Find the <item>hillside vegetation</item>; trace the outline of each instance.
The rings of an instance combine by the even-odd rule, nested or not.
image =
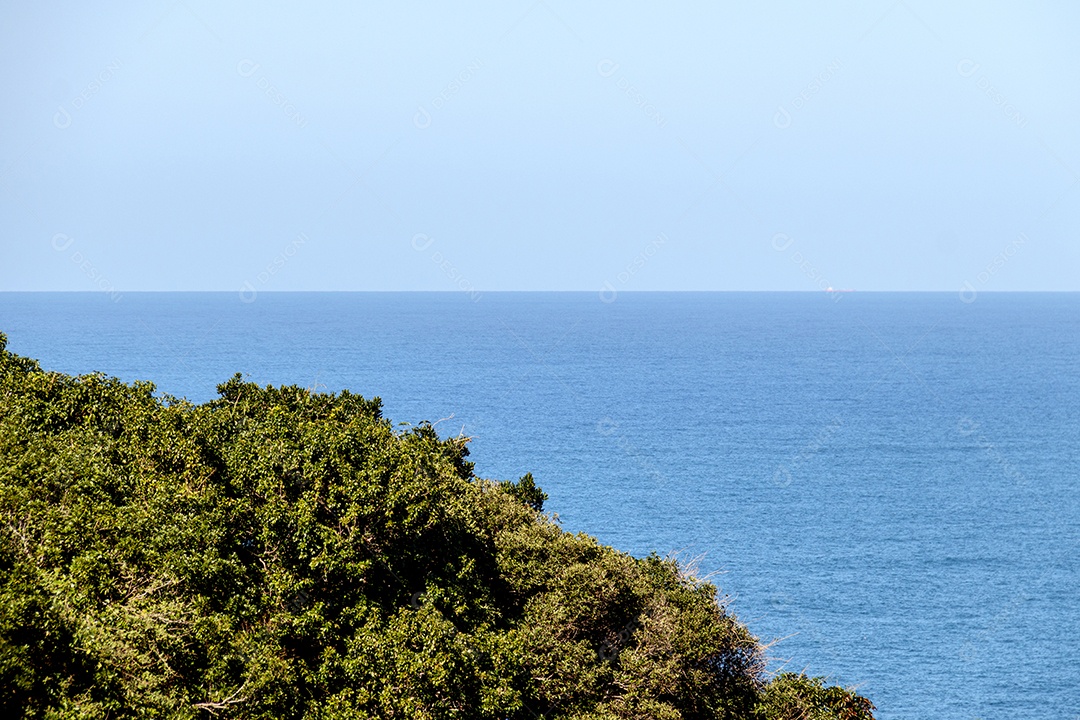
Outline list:
[[[435,718],[480,719],[871,718],[872,704],[852,692],[799,675],[768,676],[759,642],[717,601],[715,588],[686,575],[674,561],[654,556],[639,560],[562,529],[543,512],[544,495],[528,475],[514,483],[475,478],[464,438],[440,439],[430,424],[399,430],[381,416],[380,403],[348,393],[318,395],[296,387],[262,388],[236,377],[219,386],[219,399],[200,405],[156,394],[151,382],[126,384],[98,373],[76,377],[41,370],[37,362],[9,353],[0,333],[0,716],[7,718]]]

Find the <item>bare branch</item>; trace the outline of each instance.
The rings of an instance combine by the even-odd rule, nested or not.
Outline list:
[[[216,702],[210,701],[195,703],[194,708],[202,710],[206,710],[215,716],[220,712],[226,710],[230,707],[248,701],[247,697],[238,697],[242,687],[223,700]]]

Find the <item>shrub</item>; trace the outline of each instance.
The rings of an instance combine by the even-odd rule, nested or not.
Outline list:
[[[381,403],[351,394],[315,394],[296,387],[259,387],[236,376],[220,386],[218,399],[202,405],[156,396],[151,383],[126,384],[99,374],[72,377],[42,370],[36,362],[8,353],[0,336],[0,715],[15,718],[233,717],[238,718],[709,718],[870,717],[870,703],[845,691],[787,675],[764,683],[762,651],[754,637],[717,602],[714,587],[688,577],[675,562],[654,556],[639,560],[564,530],[542,512],[545,496],[529,474],[514,484],[475,478],[465,438],[440,439],[428,423],[399,432],[381,415]]]

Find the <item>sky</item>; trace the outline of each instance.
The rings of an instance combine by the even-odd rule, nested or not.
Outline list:
[[[1080,50],[1080,4],[892,0],[849,2],[588,3],[536,0],[442,4],[410,2],[217,3],[201,0],[166,2],[5,3],[0,11],[0,96],[4,104],[0,151],[0,290],[220,290],[244,292],[311,290],[585,290],[606,293],[645,290],[928,290],[964,292],[1080,289]]]

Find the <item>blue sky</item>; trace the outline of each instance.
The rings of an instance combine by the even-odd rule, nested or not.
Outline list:
[[[5,130],[0,136],[1,290],[819,290],[1078,290],[1080,260],[1080,43],[1080,6],[1073,3],[876,2],[816,3],[574,3],[557,0],[439,5],[408,2],[274,5],[185,0],[159,3],[8,3],[0,13],[0,72]]]

